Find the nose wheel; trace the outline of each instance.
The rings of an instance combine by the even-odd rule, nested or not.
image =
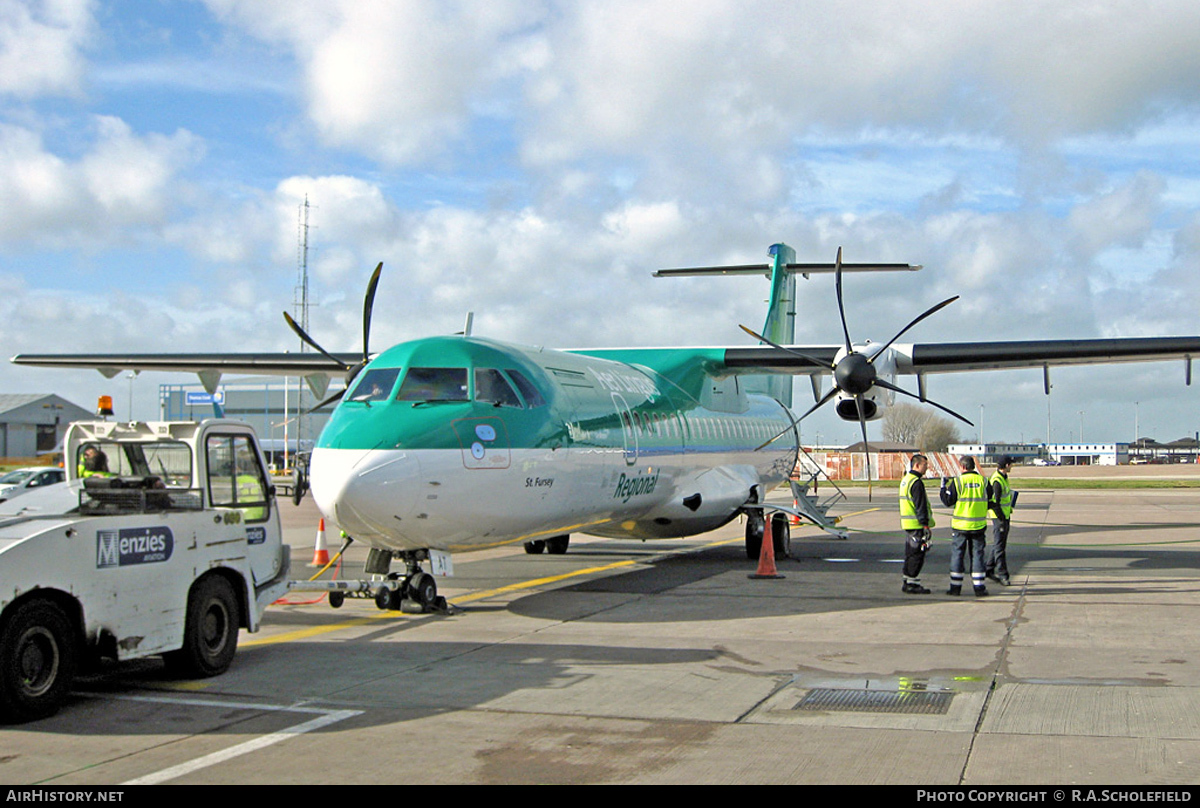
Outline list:
[[[437,586],[435,577],[421,569],[415,554],[405,554],[406,574],[390,573],[377,589],[375,595],[376,605],[382,610],[401,611],[414,614],[437,612],[446,613],[450,610],[445,598],[437,594]]]

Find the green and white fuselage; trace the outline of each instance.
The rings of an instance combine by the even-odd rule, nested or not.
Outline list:
[[[724,369],[721,349],[633,349],[569,352],[527,347],[470,337],[437,337],[400,344],[375,357],[356,378],[322,433],[312,461],[312,491],[320,508],[348,534],[372,546],[400,551],[431,548],[447,551],[544,539],[574,532],[643,539],[679,537],[708,531],[732,519],[743,507],[787,479],[795,464],[798,443],[787,408],[774,399],[744,392],[744,381]],[[790,433],[759,451],[755,449],[785,429]]]

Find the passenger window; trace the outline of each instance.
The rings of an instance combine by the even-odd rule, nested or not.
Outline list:
[[[409,369],[397,395],[397,401],[468,401],[467,368],[414,368]]]
[[[528,408],[534,408],[544,406],[546,402],[543,396],[527,377],[520,371],[513,369],[507,369],[506,372],[516,385]]]
[[[365,372],[347,400],[355,402],[365,402],[384,401],[389,398],[391,391],[400,372],[400,368],[377,368]]]
[[[521,408],[521,402],[515,390],[497,369],[477,368],[475,372],[475,400],[480,402],[493,404],[498,406],[507,407]]]

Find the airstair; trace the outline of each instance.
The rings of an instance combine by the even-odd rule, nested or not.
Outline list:
[[[833,506],[846,499],[846,495],[827,474],[822,466],[816,463],[808,452],[801,447],[793,478],[789,481],[793,497],[795,509],[799,515],[831,535],[839,539],[849,539],[848,533],[837,526],[841,519],[834,517],[828,517],[828,513]],[[826,494],[823,499],[818,492],[821,485],[826,486]]]

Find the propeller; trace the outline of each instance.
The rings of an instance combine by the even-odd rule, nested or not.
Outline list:
[[[791,425],[758,447],[762,449],[796,427],[799,422],[823,406],[839,394],[853,396],[862,433],[864,452],[867,458],[868,493],[870,498],[872,477],[869,458],[865,406],[867,393],[874,387],[880,387],[930,404],[973,427],[971,421],[950,409],[879,378],[874,362],[885,353],[903,334],[928,317],[958,299],[956,295],[933,306],[914,319],[898,332],[879,350],[870,355],[855,350],[850,336],[846,318],[842,285],[842,250],[839,246],[835,266],[835,282],[839,314],[844,337],[844,352],[842,358],[832,364],[778,344],[744,326],[740,326],[743,331],[774,348],[804,359],[813,364],[832,371],[835,386],[802,415],[794,419]]]
[[[308,410],[306,414],[316,411],[341,399],[350,387],[352,381],[370,360],[369,345],[370,326],[375,296],[382,269],[382,261],[376,267],[369,280],[363,306],[363,355],[360,361],[352,365],[348,364],[329,353],[320,345],[285,311],[282,315],[295,334],[305,343],[335,363],[347,374],[344,388]]]

